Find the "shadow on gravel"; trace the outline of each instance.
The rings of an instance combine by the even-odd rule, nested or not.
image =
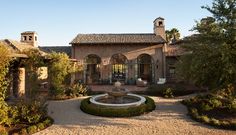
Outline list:
[[[61,126],[68,127],[66,126],[73,128],[73,125],[77,125],[87,127],[85,128],[89,128],[91,126],[104,126],[108,125],[121,126],[128,127],[129,125],[127,124],[116,122],[115,119],[122,119],[120,118],[113,118],[101,117],[90,115],[85,113],[80,110],[80,101],[83,99],[70,99],[72,100],[56,101],[49,101],[48,110],[49,115],[55,120],[54,124],[59,125],[63,125]]]

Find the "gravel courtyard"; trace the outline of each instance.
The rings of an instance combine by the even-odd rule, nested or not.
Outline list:
[[[192,120],[186,115],[187,109],[182,104],[178,102],[184,98],[172,99],[165,99],[158,97],[153,97],[156,103],[157,107],[153,112],[140,116],[128,118],[110,118],[93,116],[88,114],[83,113],[79,108],[80,102],[83,98],[61,101],[49,101],[49,114],[54,118],[55,122],[52,126],[42,131],[35,134],[36,135],[153,135],[178,135],[178,134],[182,135],[186,134],[193,135],[227,135],[236,134],[236,131],[225,130],[221,130],[210,127],[199,123]]]

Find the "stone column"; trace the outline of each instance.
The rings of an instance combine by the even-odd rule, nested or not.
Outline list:
[[[75,80],[75,76],[76,72],[74,72],[71,74],[71,79],[70,84],[73,84]],[[76,62],[73,62],[73,70],[75,71],[76,69]]]
[[[18,80],[19,78],[18,83],[18,94],[16,94],[20,97],[24,96],[25,94],[25,68],[18,68],[18,76],[19,76]]]

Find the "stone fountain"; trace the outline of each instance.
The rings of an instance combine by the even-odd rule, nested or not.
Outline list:
[[[140,96],[136,94],[132,94],[126,89],[121,87],[121,83],[118,81],[114,83],[114,88],[112,88],[112,90],[107,92],[106,94],[102,94],[94,96],[90,98],[90,102],[95,105],[108,107],[115,108],[121,108],[134,106],[138,106],[145,103],[146,99],[142,96]]]

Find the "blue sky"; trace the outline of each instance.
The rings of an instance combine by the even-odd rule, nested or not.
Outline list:
[[[175,27],[179,29],[183,37],[191,34],[190,29],[195,25],[195,21],[207,16],[212,15],[200,6],[209,5],[211,6],[212,0],[1,0],[0,17],[1,15],[0,26],[0,39],[10,38],[11,39],[20,40],[20,33],[24,31],[36,31],[39,35],[39,45],[44,46],[48,45],[53,46],[69,45],[69,42],[79,33],[153,33],[153,20],[160,16],[165,18],[165,22],[166,30]]]

